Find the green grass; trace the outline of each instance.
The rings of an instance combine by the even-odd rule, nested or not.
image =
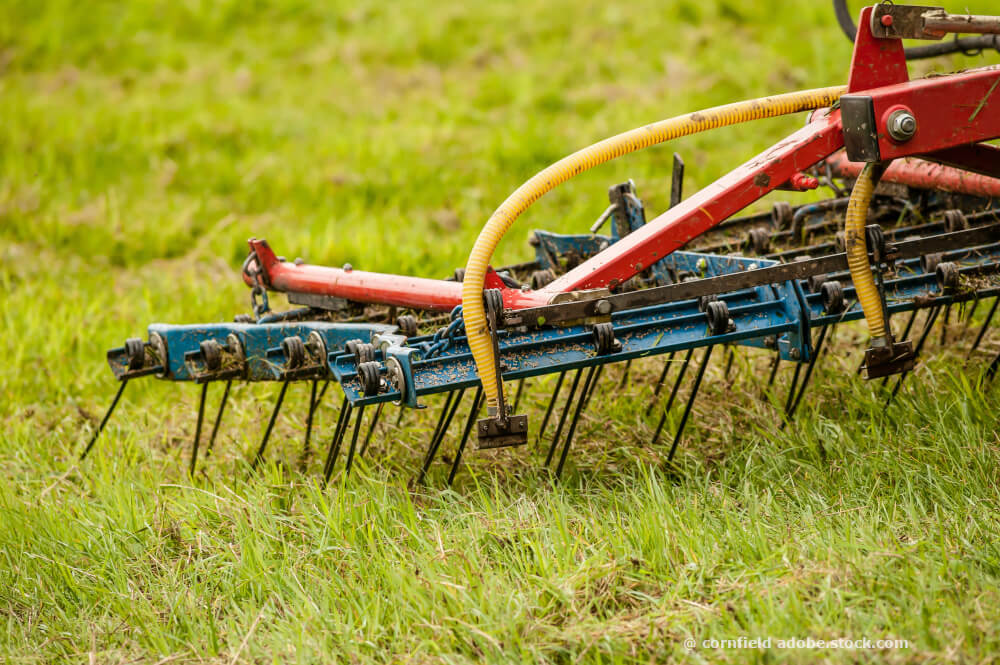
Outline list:
[[[886,415],[877,388],[854,377],[863,331],[843,326],[793,428],[777,432],[774,405],[758,397],[767,359],[741,353],[731,383],[715,361],[674,471],[665,465],[665,448],[646,445],[654,424],[643,412],[659,362],[635,366],[632,389],[617,395],[611,378],[583,421],[562,484],[539,469],[545,446],[470,456],[454,491],[445,491],[446,464],[438,463],[424,488],[410,485],[435,415],[410,415],[400,431],[386,426],[350,481],[317,488],[317,459],[298,471],[306,390],[292,389],[263,473],[248,481],[246,462],[268,414],[273,385],[237,390],[216,449],[193,480],[185,474],[197,389],[151,381],[135,386],[91,459],[76,467],[75,458],[114,389],[102,353],[152,322],[222,321],[247,310],[248,294],[236,274],[250,236],[266,237],[278,252],[319,263],[439,277],[461,265],[485,217],[520,182],[561,155],[616,132],[686,111],[759,95],[843,82],[850,52],[826,3],[665,2],[508,4],[244,2],[9,2],[0,3],[0,439],[0,657],[8,662],[472,662],[792,661],[989,662],[1000,649],[997,394],[977,387],[975,366],[960,367],[969,333],[954,325],[948,349],[936,349]],[[524,260],[528,229],[583,230],[606,206],[606,186],[632,177],[653,212],[666,207],[671,153],[686,156],[690,192],[800,126],[800,117],[696,136],[600,167],[550,194],[526,215],[501,249],[500,262]],[[683,641],[742,637],[907,639],[910,648],[884,651],[686,649]],[[528,410],[537,427],[552,380],[532,381]],[[919,66],[919,72],[997,60],[995,55]],[[336,416],[330,399],[317,417],[324,444]],[[989,14],[982,0],[967,9]]]

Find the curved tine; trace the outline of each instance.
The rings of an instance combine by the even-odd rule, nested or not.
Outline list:
[[[431,446],[434,442],[438,437],[454,397],[456,391],[448,391],[447,398],[442,409],[431,440]]]
[[[200,396],[196,427],[193,443],[191,457],[189,467],[189,475],[193,477],[195,473],[200,439],[204,417],[207,392],[208,386],[208,381],[202,384]]]
[[[712,353],[715,345],[709,345],[706,349],[693,386],[684,411],[668,456],[668,462],[671,462],[676,452],[695,400]]]
[[[735,357],[735,347],[732,345],[727,345],[728,349],[727,359],[724,372],[724,379],[728,380],[731,372],[732,367]]]
[[[619,384],[619,388],[622,389],[626,386],[628,381],[632,359],[628,359],[625,364],[623,369],[623,373]]]
[[[567,412],[574,399],[582,372],[584,368],[578,368],[574,376],[570,391],[561,413],[557,429],[550,445],[545,462],[546,468],[550,464],[563,429]]]
[[[580,394],[584,397],[584,403],[583,408],[586,409],[589,405],[590,400],[602,375],[605,365],[596,365],[596,373],[592,382],[590,382],[589,389]]]
[[[373,433],[379,421],[386,402],[382,402],[377,405],[376,411],[371,421],[365,438],[361,448],[358,453],[359,457],[363,457],[369,445]]]
[[[675,352],[670,352],[664,364],[664,366],[653,393],[653,397],[646,409],[646,416],[648,416],[656,405],[658,401],[657,397],[658,397],[665,383],[665,380],[672,365],[672,361],[675,355]]]
[[[323,472],[325,478],[324,483],[329,479],[335,459],[336,454],[339,450],[339,442],[344,424],[345,416],[349,416],[350,412],[350,403],[345,395],[342,401],[337,423],[334,434],[329,445],[327,455],[324,463]]]
[[[264,435],[257,452],[252,461],[251,466],[251,471],[254,471],[262,458],[279,413],[289,384],[287,380],[283,382]]]
[[[448,485],[451,486],[458,470],[465,447],[471,431],[475,424],[476,418],[481,407],[483,396],[483,390],[480,383],[477,389],[461,440],[457,448],[456,454],[448,479]]]
[[[516,412],[521,398],[525,382],[524,378],[518,380],[517,388],[516,393],[511,409],[512,413]]]
[[[952,306],[950,301],[945,307],[943,323],[941,329],[940,347],[944,347],[946,343],[948,326],[950,322],[950,317]]]
[[[795,367],[791,383],[785,405],[784,411],[786,419],[791,410],[791,406],[795,396],[803,364],[800,362],[795,362]]]
[[[986,370],[984,378],[986,382],[991,382],[994,378],[996,374],[998,367],[1000,367],[1000,353],[994,358],[994,359]]]
[[[914,359],[918,358],[921,350],[932,329],[936,319],[940,311],[940,306],[935,306],[929,314],[920,337],[914,349]],[[885,411],[897,394],[910,371],[904,371],[900,376],[891,393],[887,399],[883,407],[883,411]]]
[[[209,440],[206,447],[206,457],[210,454],[214,447],[223,414],[225,410],[227,403],[232,383],[232,380],[227,380],[224,391],[217,413]]]
[[[541,426],[538,432],[537,441],[540,442],[547,427],[553,408],[561,389],[567,371],[561,371],[558,376],[555,388],[547,406],[545,414],[543,418]]]
[[[692,359],[694,351],[694,348],[688,350],[680,372],[675,383],[667,403],[665,411],[669,411],[670,410],[679,390],[679,386],[684,377]]]
[[[365,406],[362,405],[358,407],[350,446],[348,452],[345,468],[345,477],[349,475],[352,466],[359,435],[361,423],[363,418]]]
[[[694,349],[692,348],[687,352],[679,373],[676,379],[666,406],[662,411],[657,427],[650,445],[655,445],[658,441],[667,417],[678,392],[681,383],[685,375],[693,354]]]
[[[1000,296],[997,296],[994,300],[985,320],[980,329],[966,357],[967,362],[980,344],[990,324],[1000,302]]]
[[[89,442],[80,456],[79,460],[82,461],[88,456],[97,440],[101,434],[119,402],[122,395],[129,380],[124,378],[120,383],[119,387],[109,407]]]
[[[451,423],[465,393],[465,388],[458,391],[445,420],[436,437],[430,444],[427,455],[418,476],[417,483],[422,484],[428,470],[434,459]]]
[[[321,402],[331,384],[331,379],[326,379],[324,384],[318,396],[317,401]]]
[[[815,348],[809,362],[799,390],[790,410],[786,415],[786,420],[782,422],[780,428],[784,429],[787,423],[792,420],[805,392],[816,364],[822,351],[825,338],[829,327],[825,325],[821,327],[816,344]]]
[[[589,397],[599,377],[599,373],[595,376],[596,371],[604,366],[600,365],[591,367],[577,403],[573,418],[571,422],[555,473],[556,479],[560,478],[577,425],[582,412],[589,401]]]
[[[972,305],[968,312],[964,314],[963,321],[966,328],[968,327],[979,306],[982,299],[978,297],[978,293],[972,302]]]
[[[771,365],[771,368],[767,384],[768,388],[772,387],[776,377],[777,371],[780,365],[781,359],[780,352],[775,352],[775,356],[773,361]],[[765,396],[768,391],[764,391]]]
[[[303,460],[307,459],[311,452],[310,443],[314,420],[314,416],[318,403],[317,395],[318,389],[318,380],[311,381],[311,389],[307,414],[306,427],[302,455]]]

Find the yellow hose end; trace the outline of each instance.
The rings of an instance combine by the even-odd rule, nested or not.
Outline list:
[[[871,338],[877,340],[886,336],[885,324],[881,299],[876,286],[868,257],[865,228],[870,204],[874,190],[873,173],[875,164],[867,164],[860,173],[852,191],[845,217],[845,243],[848,265],[858,299],[861,304]]]

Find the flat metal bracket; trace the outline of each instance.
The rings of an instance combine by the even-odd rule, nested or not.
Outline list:
[[[911,341],[907,340],[902,342],[894,342],[889,346],[866,349],[864,367],[866,371],[866,378],[870,380],[912,370],[915,365],[916,358]]]
[[[843,131],[846,155],[850,161],[872,163],[881,161],[880,150],[878,140],[878,131],[873,98],[867,95],[843,95],[840,100]]]
[[[477,427],[478,449],[482,450],[487,449],[525,445],[527,441],[528,423],[526,415],[515,415],[502,420],[495,417],[491,417],[478,420]]]

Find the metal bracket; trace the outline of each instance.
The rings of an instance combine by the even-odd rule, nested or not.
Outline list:
[[[871,31],[874,37],[881,39],[910,39],[939,40],[948,34],[956,33],[1000,34],[1000,17],[950,14],[941,7],[900,5],[884,2],[874,6],[871,16]]]
[[[844,141],[846,153],[851,162],[880,162],[880,148],[878,142],[878,130],[873,97],[866,95],[844,95],[840,99]]]
[[[499,419],[491,417],[478,420],[477,424],[478,446],[479,450],[525,445],[527,441],[528,424],[526,415],[508,416],[505,422],[501,422]]]
[[[895,342],[882,347],[873,347],[866,350],[864,365],[867,379],[871,379],[883,377],[912,370],[915,365],[916,357],[910,340]]]

